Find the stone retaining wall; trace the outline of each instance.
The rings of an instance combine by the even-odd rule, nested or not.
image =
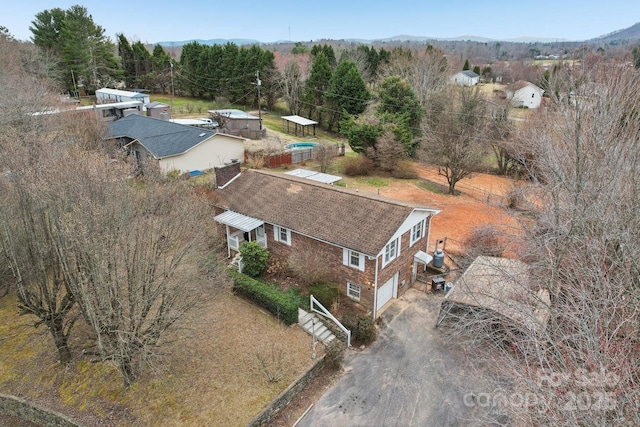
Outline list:
[[[260,427],[265,426],[283,409],[290,403],[292,399],[306,387],[318,374],[324,366],[325,362],[324,356],[315,363],[315,364],[299,377],[285,390],[276,398],[258,415],[247,425],[250,427]]]
[[[65,415],[52,411],[24,399],[8,395],[0,394],[0,414],[13,416],[33,423],[39,426],[48,427],[83,427],[75,422]]]

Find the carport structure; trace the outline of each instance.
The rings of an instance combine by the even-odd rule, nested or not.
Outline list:
[[[518,327],[533,331],[538,331],[545,327],[549,315],[550,299],[548,289],[533,282],[529,272],[529,266],[523,262],[515,259],[485,256],[478,256],[456,282],[443,301],[436,326],[440,325],[449,314],[459,308],[466,308],[479,313],[484,312],[491,316],[490,311],[495,316],[507,320]]]
[[[310,133],[308,129],[309,125],[313,127],[313,136],[317,135],[316,134],[316,126],[318,122],[297,115],[293,115],[289,116],[282,116],[283,124],[283,131],[291,134],[290,128],[293,123],[294,133],[297,137],[299,130],[303,138],[305,135],[305,129],[308,136]]]

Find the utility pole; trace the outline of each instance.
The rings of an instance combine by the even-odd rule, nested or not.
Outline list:
[[[73,69],[71,69],[71,74],[74,87],[75,95],[78,99],[80,99],[78,91],[74,74]]]
[[[170,100],[171,107],[172,109],[172,104],[174,95],[174,91],[173,72],[173,63],[171,59],[170,62],[170,67],[171,85],[171,102]]]
[[[262,119],[261,115],[260,98],[260,91],[261,81],[259,77],[259,71],[256,71],[256,79],[258,108],[259,118],[259,122],[260,130],[262,130]]]

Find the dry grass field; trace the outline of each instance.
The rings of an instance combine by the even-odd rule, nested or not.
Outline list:
[[[225,290],[202,304],[180,323],[181,328],[169,336],[155,370],[149,370],[129,389],[123,389],[121,377],[110,364],[102,362],[93,363],[88,355],[82,355],[82,343],[74,339],[72,350],[78,358],[66,369],[57,364],[53,345],[46,331],[30,326],[28,317],[17,316],[15,298],[9,295],[0,299],[0,393],[18,395],[68,415],[88,426],[244,426],[293,381],[311,365],[311,338],[297,326],[285,327],[271,315]],[[282,377],[278,383],[269,382],[256,356],[261,354],[270,370],[282,369]]]

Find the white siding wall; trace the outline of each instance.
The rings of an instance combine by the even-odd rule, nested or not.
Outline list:
[[[239,139],[226,136],[222,134],[217,134],[182,155],[165,158],[160,160],[160,167],[165,173],[174,170],[178,170],[183,173],[196,170],[206,170],[229,162],[233,159],[237,159],[242,162],[244,158],[244,142]]]
[[[519,107],[525,107],[533,109],[539,108],[541,103],[542,97],[542,91],[536,87],[530,86],[525,86],[515,92],[513,96],[512,105]]]

